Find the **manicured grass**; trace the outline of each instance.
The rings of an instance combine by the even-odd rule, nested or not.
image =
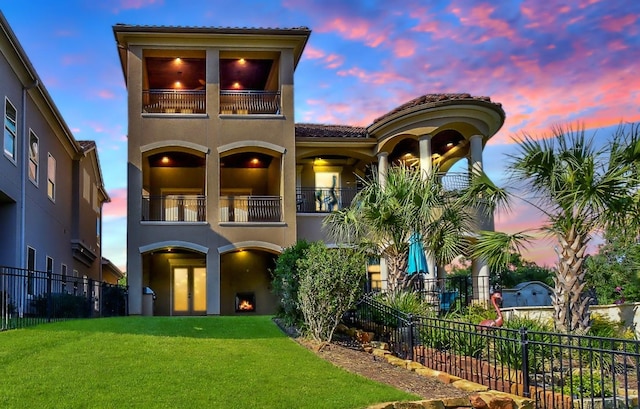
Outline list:
[[[347,372],[319,358],[287,337],[265,316],[245,317],[203,317],[199,318],[139,317],[111,318],[62,322],[0,333],[0,408],[322,408],[357,408],[384,401],[418,399],[411,395]]]

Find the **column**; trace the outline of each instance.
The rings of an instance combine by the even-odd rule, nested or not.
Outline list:
[[[386,184],[386,177],[388,166],[388,152],[381,152],[377,154],[378,160],[378,176],[380,185],[384,188]]]
[[[470,139],[470,148],[469,167],[472,173],[480,173],[483,169],[483,162],[482,154],[483,148],[482,144],[483,136],[481,135],[473,135]]]
[[[432,135],[428,134],[420,136],[419,141],[420,168],[422,174],[431,175],[433,166],[432,163],[432,150],[431,143]]]
[[[207,280],[207,315],[220,315],[220,302],[221,298],[220,285],[220,254],[218,250],[211,250],[207,252],[206,258]]]

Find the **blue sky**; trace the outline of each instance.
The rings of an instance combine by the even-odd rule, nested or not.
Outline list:
[[[620,122],[640,122],[640,0],[511,0],[507,1],[445,0],[329,0],[235,1],[109,0],[32,1],[0,0],[0,7],[77,140],[96,140],[106,186],[113,201],[104,208],[103,254],[124,270],[126,261],[126,91],[112,32],[113,24],[239,27],[309,27],[313,32],[296,73],[296,122],[367,126],[375,118],[413,98],[427,93],[464,92],[501,102],[507,114],[506,123],[485,149],[485,166],[498,180],[504,173],[505,153],[513,152],[512,137],[524,132],[543,136],[553,125],[582,123],[600,138],[607,138]],[[496,229],[512,232],[541,226],[540,216],[516,202],[512,213],[497,218]],[[541,242],[525,253],[525,257],[550,266],[555,259],[551,242]]]

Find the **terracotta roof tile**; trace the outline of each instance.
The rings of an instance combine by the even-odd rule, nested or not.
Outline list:
[[[458,101],[469,100],[486,102],[492,104],[501,110],[502,110],[501,104],[492,102],[489,96],[473,96],[467,93],[443,93],[441,94],[428,94],[421,96],[401,105],[385,114],[375,119],[372,124],[374,124],[394,114],[410,108],[422,105],[429,105],[436,106],[447,103],[451,101]]]
[[[84,153],[85,152],[86,152],[97,147],[95,141],[89,140],[80,140],[82,141],[78,141]]]
[[[296,137],[325,138],[323,137],[352,138],[367,138],[368,136],[366,128],[360,127],[341,125],[308,124],[295,124],[295,133]]]

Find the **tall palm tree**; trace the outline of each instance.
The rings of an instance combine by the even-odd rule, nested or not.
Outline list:
[[[628,145],[623,139],[624,133],[614,135],[613,141],[597,148],[593,137],[586,137],[584,128],[554,127],[551,138],[538,139],[528,133],[517,139],[518,147],[517,152],[509,157],[508,168],[513,178],[521,183],[521,187],[527,193],[525,200],[534,205],[549,221],[543,230],[557,239],[558,268],[554,280],[555,288],[553,297],[554,317],[558,330],[585,332],[591,327],[588,308],[590,300],[584,291],[584,273],[583,264],[591,234],[615,221],[625,219],[619,215],[627,214],[634,187],[637,188],[637,180],[633,181],[629,158]]]

